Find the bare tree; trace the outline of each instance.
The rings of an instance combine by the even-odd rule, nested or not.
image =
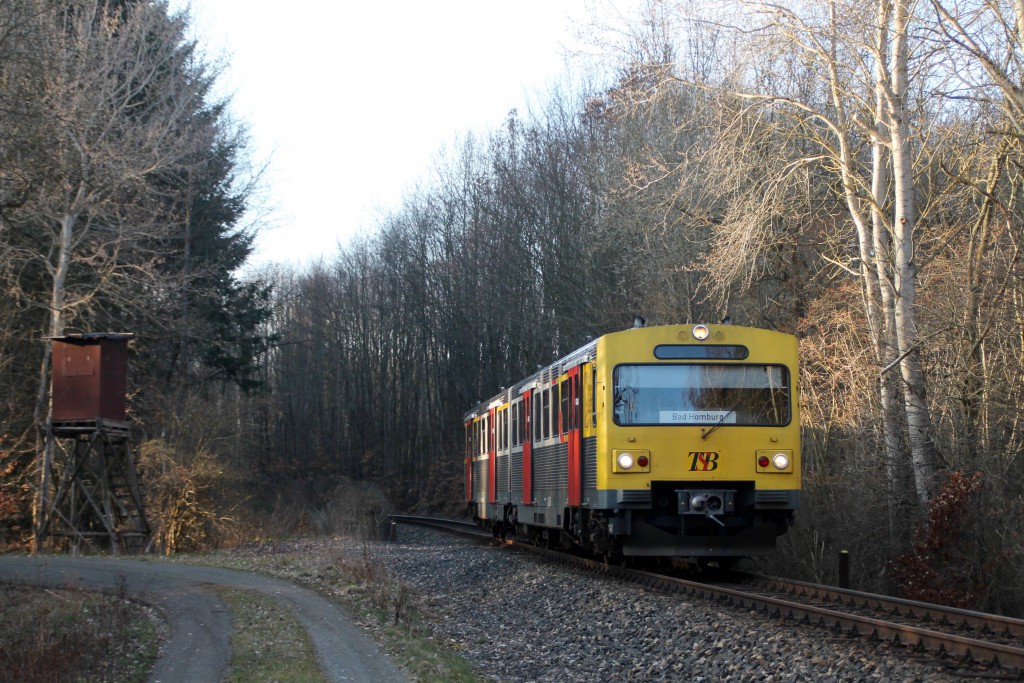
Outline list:
[[[764,230],[792,207],[792,179],[833,175],[855,235],[853,259],[841,245],[828,259],[836,266],[861,277],[865,311],[878,363],[884,458],[893,491],[898,490],[900,463],[909,461],[918,503],[925,506],[933,489],[938,468],[921,359],[922,347],[916,319],[918,276],[920,267],[918,209],[915,203],[918,178],[926,169],[911,155],[916,143],[935,130],[931,114],[912,97],[914,83],[936,75],[930,62],[916,55],[911,2],[880,0],[872,4],[834,0],[824,4],[742,2],[736,6],[745,19],[732,24],[724,13],[712,18],[693,10],[687,34],[731,32],[735,54],[711,80],[677,69],[664,73],[669,81],[694,89],[722,93],[747,104],[734,106],[735,122],[758,119],[738,157],[748,161],[758,141],[766,141],[769,162],[748,170],[747,178],[761,177],[731,198],[732,212],[725,215],[718,237],[734,273],[749,273],[778,239],[778,232]],[[899,390],[910,459],[900,454],[900,417],[893,407]],[[821,222],[838,218],[821,209],[808,211],[808,218]],[[649,64],[656,63],[665,50],[655,47],[645,53]],[[790,123],[783,127],[769,125],[778,114],[789,117]]]
[[[0,243],[3,260],[22,273],[14,292],[26,304],[45,312],[45,336],[60,336],[73,324],[85,324],[101,312],[138,304],[138,293],[151,286],[164,238],[182,225],[166,198],[171,178],[184,175],[188,166],[203,162],[200,152],[211,147],[215,130],[209,117],[202,117],[209,80],[186,38],[185,18],[168,16],[164,3],[110,3],[97,0],[75,0],[65,3],[23,0],[21,16],[6,15],[8,21],[31,16],[34,61],[8,65],[5,101],[22,103],[10,114],[18,123],[19,138],[7,150],[4,165],[10,178],[8,193],[17,195],[19,205],[4,213],[4,226],[13,238]],[[36,399],[36,424],[45,433],[47,420],[49,356],[43,353]],[[48,495],[51,452],[45,447],[41,463],[40,497]]]

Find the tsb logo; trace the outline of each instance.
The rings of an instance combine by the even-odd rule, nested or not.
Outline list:
[[[714,471],[718,466],[719,453],[715,452],[690,452],[691,463],[689,471]]]

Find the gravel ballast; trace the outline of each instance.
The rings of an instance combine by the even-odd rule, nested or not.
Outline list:
[[[664,594],[619,580],[552,563],[542,559],[405,524],[398,529],[398,542],[379,545],[386,570],[412,590],[434,638],[451,646],[491,680],[514,682],[621,681],[961,681],[954,662],[947,666],[903,649],[825,630],[709,601]]]

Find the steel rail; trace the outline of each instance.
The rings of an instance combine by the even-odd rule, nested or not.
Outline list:
[[[689,594],[729,601],[742,608],[750,606],[773,616],[795,619],[812,625],[845,630],[854,635],[863,635],[901,644],[909,648],[920,648],[939,655],[945,654],[961,658],[1000,666],[1005,669],[1024,671],[1024,648],[1001,644],[858,615],[849,614],[826,608],[808,605],[734,589],[669,577],[661,577],[662,581],[677,585],[681,591]]]
[[[388,515],[393,522],[412,524],[429,527],[483,540],[494,538],[492,534],[483,530],[473,523],[455,520],[404,515]]]
[[[745,574],[753,579],[764,582],[772,589],[810,598],[825,599],[840,603],[847,607],[883,610],[926,621],[932,620],[939,623],[973,628],[1008,637],[1024,638],[1024,620],[1015,618],[887,596],[787,579],[754,574]]]

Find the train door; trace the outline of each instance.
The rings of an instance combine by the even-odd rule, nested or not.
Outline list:
[[[497,492],[496,487],[497,481],[496,462],[497,458],[496,443],[496,408],[492,407],[488,410],[487,433],[487,450],[489,458],[488,463],[488,502],[493,503],[497,501]]]
[[[568,390],[567,409],[564,413],[562,419],[568,422],[562,427],[567,433],[568,459],[568,506],[581,506],[582,498],[582,454],[581,421],[580,366],[569,368],[567,380],[563,387],[563,391]]]
[[[532,440],[533,389],[524,392],[522,396],[523,400],[522,404],[523,414],[523,442],[522,493],[524,505],[533,503],[532,488]]]

